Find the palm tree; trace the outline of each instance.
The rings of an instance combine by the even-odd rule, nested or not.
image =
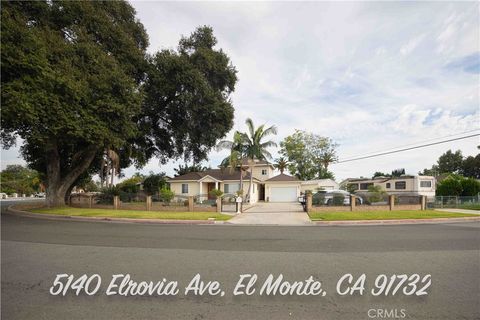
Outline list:
[[[108,147],[105,151],[100,164],[100,172],[101,186],[103,187],[104,181],[107,188],[109,185],[109,174],[111,179],[110,186],[111,188],[113,185],[115,173],[118,175],[120,172],[120,158],[118,154],[113,150]]]
[[[279,170],[282,175],[286,168],[287,169],[288,164],[287,160],[283,157],[281,157],[277,159],[275,164],[274,165],[275,168]]]
[[[246,200],[250,202],[250,191],[252,187],[253,183],[253,165],[255,160],[265,160],[273,158],[269,152],[268,152],[267,148],[271,147],[275,147],[278,145],[271,140],[263,142],[267,136],[272,134],[277,135],[277,130],[276,126],[271,126],[265,129],[265,125],[262,125],[257,128],[256,129],[253,122],[249,117],[246,120],[248,131],[247,133],[241,133],[242,139],[243,150],[248,161],[250,169],[250,182]]]
[[[229,168],[230,172],[233,172],[238,167],[240,167],[240,190],[244,191],[243,190],[243,168],[242,166],[244,157],[243,136],[239,131],[235,131],[234,136],[232,141],[225,140],[221,141],[217,144],[217,150],[228,149],[231,153],[224,159],[223,159],[220,165],[223,168]]]

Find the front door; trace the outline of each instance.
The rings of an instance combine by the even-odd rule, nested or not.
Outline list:
[[[264,201],[265,199],[265,184],[260,184],[259,187],[259,201]]]
[[[214,188],[215,190],[215,183],[208,183],[207,185],[208,199],[213,201],[214,197],[215,196],[211,195],[211,192]]]

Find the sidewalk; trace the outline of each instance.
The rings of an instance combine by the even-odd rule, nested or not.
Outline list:
[[[449,209],[433,209],[436,211],[450,212],[454,213],[458,213],[473,214],[480,215],[480,210],[476,210],[460,209],[456,209],[453,208]]]

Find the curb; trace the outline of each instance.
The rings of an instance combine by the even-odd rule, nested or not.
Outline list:
[[[171,224],[194,225],[207,225],[224,224],[224,221],[206,220],[181,220],[159,219],[145,219],[123,218],[95,217],[69,216],[64,216],[48,214],[41,214],[28,212],[12,208],[15,205],[11,205],[7,208],[7,212],[16,215],[39,219],[52,220],[61,220],[91,222],[104,222],[125,223],[148,224]]]
[[[256,225],[244,224],[237,224],[226,221],[204,220],[181,220],[159,219],[144,219],[122,218],[94,217],[70,216],[63,216],[57,215],[32,213],[12,208],[15,205],[10,205],[7,209],[8,213],[16,215],[39,219],[51,220],[70,221],[97,222],[122,223],[169,225],[177,224],[184,225],[219,225],[242,226],[285,226],[287,225],[269,224]],[[403,225],[426,224],[442,224],[464,222],[480,222],[480,216],[476,217],[450,218],[418,219],[390,220],[360,220],[330,221],[311,221],[311,224],[299,225],[290,225],[293,226],[305,226],[309,227],[316,226],[322,227],[335,226],[365,226],[388,225]]]
[[[480,222],[480,217],[465,217],[461,218],[444,218],[422,219],[385,220],[358,220],[354,221],[350,220],[340,221],[312,221],[315,225],[320,226],[361,226],[384,225],[402,225],[425,224],[444,224],[448,223],[469,222]]]

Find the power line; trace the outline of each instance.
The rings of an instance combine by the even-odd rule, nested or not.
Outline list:
[[[458,140],[465,139],[477,136],[480,136],[480,132],[479,134],[475,134],[467,136],[455,138],[437,142],[426,144],[418,146],[400,149],[399,150],[389,151],[373,155],[365,156],[352,159],[349,159],[341,161],[337,161],[336,164],[365,159],[390,154],[406,151],[421,148],[430,146],[449,142]]]
[[[480,129],[473,129],[475,130],[471,130],[459,133],[453,134],[448,135],[434,138],[415,142],[399,146],[392,148],[393,149],[404,148],[406,147],[428,142],[432,141],[451,137],[469,133],[477,131],[479,131]],[[363,157],[363,155],[357,155],[359,154],[352,156],[347,156],[344,158],[351,159],[349,158]],[[369,154],[375,154],[379,152],[381,152],[384,150],[379,150],[368,153]]]

